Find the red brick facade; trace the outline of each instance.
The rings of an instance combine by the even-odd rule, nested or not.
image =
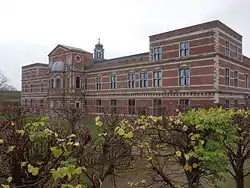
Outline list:
[[[149,53],[145,53],[139,54],[107,60],[98,58],[97,51],[96,51],[93,59],[93,54],[77,48],[59,45],[49,54],[49,64],[42,64],[38,63],[22,67],[22,104],[35,111],[38,106],[50,108],[64,106],[74,106],[78,108],[86,109],[89,115],[96,115],[104,112],[109,112],[111,108],[116,109],[121,113],[133,113],[135,108],[146,107],[147,112],[153,114],[158,107],[164,107],[176,105],[185,105],[198,106],[203,104],[208,105],[223,104],[221,105],[231,106],[244,103],[246,97],[249,93],[250,59],[242,55],[242,36],[237,33],[219,21],[210,22],[155,35],[149,37],[150,45]],[[100,43],[98,48],[103,48]]]

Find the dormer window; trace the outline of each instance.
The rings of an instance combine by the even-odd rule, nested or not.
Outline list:
[[[153,50],[153,61],[157,61],[162,59],[162,47],[154,47]]]

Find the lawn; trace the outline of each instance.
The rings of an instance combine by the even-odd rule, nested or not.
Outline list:
[[[21,99],[21,92],[19,91],[10,91],[6,92],[0,92],[0,101],[5,101],[3,102],[10,101],[20,101]]]

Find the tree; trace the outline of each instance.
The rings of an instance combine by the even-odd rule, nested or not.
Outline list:
[[[7,82],[8,80],[6,76],[1,72],[0,73],[0,90],[1,90],[6,87]]]
[[[17,89],[15,87],[8,84],[8,79],[1,71],[0,73],[0,91],[17,91]]]
[[[1,117],[0,122],[1,139],[0,140],[0,151],[1,157],[0,164],[1,168],[0,169],[1,177],[5,177],[5,181],[2,186],[7,187],[10,185],[14,185],[17,187],[47,187],[48,182],[57,186],[61,185],[65,187],[68,184],[78,184],[78,181],[72,182],[74,180],[85,170],[84,166],[77,166],[76,160],[74,157],[78,150],[78,146],[82,144],[75,134],[66,135],[56,132],[49,128],[49,121],[47,117],[25,117],[22,110],[18,108],[15,109],[7,110],[3,111],[5,115]]]
[[[250,171],[245,168],[244,169],[246,161],[250,158],[250,111],[248,110],[241,109],[237,111],[236,111],[233,117],[232,118],[232,124],[237,128],[237,132],[236,134],[238,138],[235,142],[234,146],[237,146],[235,147],[230,147],[230,145],[226,147],[228,154],[229,162],[232,168],[228,170],[230,171],[229,172],[234,179],[236,184],[236,188],[244,188],[244,178],[249,175],[250,175]]]
[[[186,113],[180,113],[176,116],[164,117],[142,116],[137,120],[130,122],[127,121],[117,127],[117,134],[118,134],[125,138],[132,135],[132,142],[136,143],[137,147],[143,151],[143,155],[148,169],[155,172],[156,177],[152,178],[156,183],[159,183],[167,187],[173,188],[186,185],[190,188],[198,187],[202,184],[201,180],[208,182],[211,182],[222,178],[222,173],[227,171],[227,154],[225,148],[226,145],[231,145],[236,138],[235,134],[236,130],[231,125],[230,119],[234,112],[231,110],[227,111],[219,108],[217,109],[196,109],[190,110]],[[183,177],[175,178],[176,173],[186,176],[186,181],[183,181]],[[179,164],[180,169],[177,168],[176,164]],[[173,171],[173,166],[175,167],[175,171]]]
[[[116,134],[115,129],[119,120],[118,115],[113,114],[110,116],[104,116],[102,122],[100,116],[95,119],[95,123],[98,130],[96,135],[89,143],[79,148],[83,149],[79,152],[83,155],[78,156],[78,165],[80,166],[84,165],[88,169],[84,173],[89,182],[88,185],[89,188],[100,188],[102,184],[107,178],[112,177],[114,181],[117,175],[118,176],[125,172],[129,171],[132,166],[133,157],[131,151],[131,144],[124,141],[120,136]]]

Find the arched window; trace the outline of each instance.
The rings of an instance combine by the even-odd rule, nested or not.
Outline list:
[[[61,81],[58,77],[56,80],[56,88],[60,88],[61,86]]]
[[[53,90],[54,86],[54,81],[55,80],[51,79],[51,87]]]
[[[78,75],[76,78],[76,88],[80,88],[80,77]]]

